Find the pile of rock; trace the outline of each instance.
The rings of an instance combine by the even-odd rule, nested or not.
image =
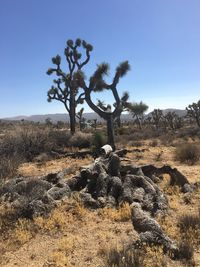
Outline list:
[[[33,216],[44,215],[48,214],[50,210],[56,206],[56,203],[65,197],[70,197],[73,193],[78,191],[84,205],[89,208],[117,207],[127,201],[132,207],[132,222],[135,229],[140,235],[140,241],[150,243],[161,244],[166,251],[169,250],[176,254],[178,250],[176,246],[172,240],[164,234],[159,224],[153,218],[157,213],[165,214],[168,209],[168,201],[166,196],[158,186],[157,184],[161,180],[164,173],[169,174],[171,185],[179,185],[184,193],[191,193],[197,188],[198,184],[192,185],[188,182],[187,178],[176,169],[172,169],[169,165],[158,168],[152,165],[139,166],[134,166],[131,164],[124,164],[118,155],[119,153],[112,153],[112,149],[109,145],[102,147],[102,154],[91,165],[81,168],[80,175],[66,180],[67,169],[61,172],[49,174],[43,177],[35,178],[18,177],[7,182],[0,189],[0,202],[9,202],[14,208],[18,210],[19,216],[23,216],[29,218],[33,218]]]

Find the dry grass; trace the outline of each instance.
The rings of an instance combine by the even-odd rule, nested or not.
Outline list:
[[[75,243],[79,242],[78,241],[74,236],[69,234],[67,237],[62,237],[59,241],[57,247],[52,253],[44,265],[44,266],[48,267],[46,266],[66,267],[70,267],[72,266],[70,262],[69,255],[74,252],[73,251],[75,248]]]
[[[117,209],[109,208],[104,208],[99,210],[98,213],[102,218],[110,218],[110,219],[115,221],[124,222],[130,220],[131,216],[131,209],[129,204],[127,203],[123,203],[122,206]]]
[[[120,247],[116,246],[104,251],[106,264],[106,267],[148,267],[152,266],[157,267],[166,267],[167,265],[167,260],[166,256],[163,255],[163,251],[162,247],[157,247],[153,246],[151,247],[147,246],[143,246],[143,248],[137,249],[130,246],[126,247],[118,248]]]
[[[178,221],[178,225],[180,229],[181,236],[183,240],[188,242],[192,245],[200,245],[200,208],[199,211],[195,213],[188,213],[181,216],[180,217]]]

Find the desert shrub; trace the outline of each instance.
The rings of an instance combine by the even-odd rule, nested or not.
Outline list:
[[[49,137],[49,141],[52,145],[53,149],[62,148],[69,146],[69,141],[71,137],[71,135],[69,131],[65,130],[52,130],[51,132],[50,130]]]
[[[70,139],[68,145],[69,146],[81,148],[89,148],[91,144],[92,140],[92,135],[88,133],[78,132],[74,134]]]
[[[179,247],[179,254],[181,259],[184,259],[188,261],[192,259],[194,254],[194,248],[192,244],[187,240],[184,240],[180,242]]]
[[[200,137],[200,132],[199,128],[191,127],[190,128],[186,128],[181,130],[177,135],[177,137],[181,138],[188,137]]]
[[[154,141],[151,141],[149,145],[152,147],[154,147],[158,146],[158,141],[156,140],[152,140]]]
[[[144,145],[143,144],[141,141],[135,141],[131,142],[131,145],[135,147],[139,147]]]
[[[117,128],[117,134],[121,135],[128,134],[129,130],[130,132],[129,128],[123,127],[119,127],[121,128]]]
[[[106,259],[107,257],[107,266],[110,267],[141,267],[145,266],[144,262],[145,256],[143,251],[135,249],[127,250],[128,249],[119,250],[115,248],[111,248],[108,252]]]
[[[96,131],[98,132],[95,132],[92,138],[92,152],[97,155],[99,154],[100,150],[101,147],[106,144],[106,137],[104,133],[102,132]]]
[[[199,212],[195,214],[187,214],[183,215],[179,218],[179,222],[178,224],[182,232],[183,230],[184,232],[189,230],[190,229],[197,229],[199,228],[200,230],[200,210],[199,208]]]
[[[175,152],[175,159],[181,162],[189,163],[190,164],[194,164],[199,160],[200,156],[200,150],[198,146],[197,145],[188,143],[189,144],[182,144],[176,147]]]
[[[166,133],[162,135],[161,134],[160,138],[162,145],[167,146],[171,146],[173,144],[174,138],[174,134],[168,133],[166,135]]]
[[[42,152],[47,151],[51,149],[49,142],[49,132],[46,130],[38,128],[31,126],[27,126],[29,127],[16,127],[15,131],[10,134],[7,135],[3,140],[0,145],[0,155],[3,155],[8,157],[18,155],[25,160],[31,161],[34,157]]]
[[[189,247],[190,247],[190,254],[188,250],[188,256],[187,257],[192,254],[192,247],[194,247],[199,246],[200,242],[200,210],[198,213],[190,214],[186,214],[180,217],[178,222],[179,230],[180,228],[181,239],[184,245],[183,248],[182,249],[183,251],[188,249],[185,249],[184,246]]]
[[[23,161],[23,159],[18,155],[13,156],[9,157],[3,156],[3,154],[0,158],[0,185],[2,180],[3,181],[6,177],[7,178],[14,176],[18,167]]]

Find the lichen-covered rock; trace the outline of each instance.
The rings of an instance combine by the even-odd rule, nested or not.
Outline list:
[[[29,203],[28,204],[27,206],[23,207],[22,211],[21,212],[22,216],[27,218],[32,219],[34,217],[47,215],[52,209],[54,206],[55,208],[55,203],[52,202],[47,204],[45,203],[41,200],[34,200]]]
[[[64,197],[68,196],[68,198],[71,194],[71,191],[68,185],[65,185],[65,186],[61,188],[56,186],[54,186],[50,189],[47,192],[48,195],[55,200],[59,200],[63,198]]]
[[[185,183],[182,188],[182,192],[185,193],[192,193],[195,189],[195,187],[187,183]]]
[[[99,206],[97,200],[94,199],[91,195],[91,194],[85,192],[81,192],[80,195],[80,197],[85,207],[91,208],[95,208],[93,209],[99,208]]]
[[[140,234],[140,239],[141,243],[153,244],[162,246],[164,250],[164,252],[170,252],[170,255],[173,255],[173,257],[177,257],[179,252],[178,246],[164,233],[161,227],[155,219],[151,218],[149,213],[143,211],[140,204],[134,202],[131,206],[131,218],[134,229]]]

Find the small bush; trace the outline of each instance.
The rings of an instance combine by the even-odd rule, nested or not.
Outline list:
[[[85,133],[79,132],[76,133],[70,138],[68,146],[76,147],[81,148],[89,148],[91,144],[92,136],[93,135]]]
[[[184,259],[188,261],[192,259],[194,254],[194,248],[191,243],[186,240],[182,241],[179,245],[179,254],[181,259]]]
[[[181,162],[187,163],[192,165],[196,163],[199,160],[200,156],[200,150],[198,146],[194,144],[189,144],[189,143],[187,144],[182,144],[176,147],[175,154],[175,159]]]
[[[158,141],[157,140],[153,140],[152,143],[151,141],[149,145],[152,147],[154,147],[158,146]]]
[[[42,152],[51,150],[51,147],[49,141],[49,134],[48,130],[40,129],[36,127],[30,126],[22,127],[16,127],[15,131],[10,134],[7,135],[3,140],[0,145],[0,155],[3,155],[7,157],[18,155],[25,160],[30,161],[36,156],[40,154]]]
[[[19,157],[21,156],[16,155],[14,156],[9,157],[1,156],[0,159],[0,182],[6,178],[9,178],[15,175],[16,171],[18,167],[23,161],[23,159]]]
[[[129,250],[125,249],[124,249],[120,251],[114,248],[110,250],[107,255],[107,267],[141,267],[145,266],[144,262],[145,256],[144,252],[140,250],[134,249]]]
[[[178,223],[181,230],[182,231],[187,231],[191,229],[196,229],[200,228],[200,211],[199,209],[199,213],[195,214],[188,214],[182,215],[179,219],[179,223]]]
[[[106,144],[106,137],[104,133],[102,132],[95,132],[92,139],[92,152],[97,155],[99,154],[100,150],[101,147]]]
[[[117,129],[117,134],[121,135],[128,134],[129,130],[130,129],[123,127],[121,127]]]
[[[67,147],[69,145],[69,141],[71,137],[71,135],[69,131],[65,130],[52,130],[49,135],[49,140],[52,145],[54,149]]]

